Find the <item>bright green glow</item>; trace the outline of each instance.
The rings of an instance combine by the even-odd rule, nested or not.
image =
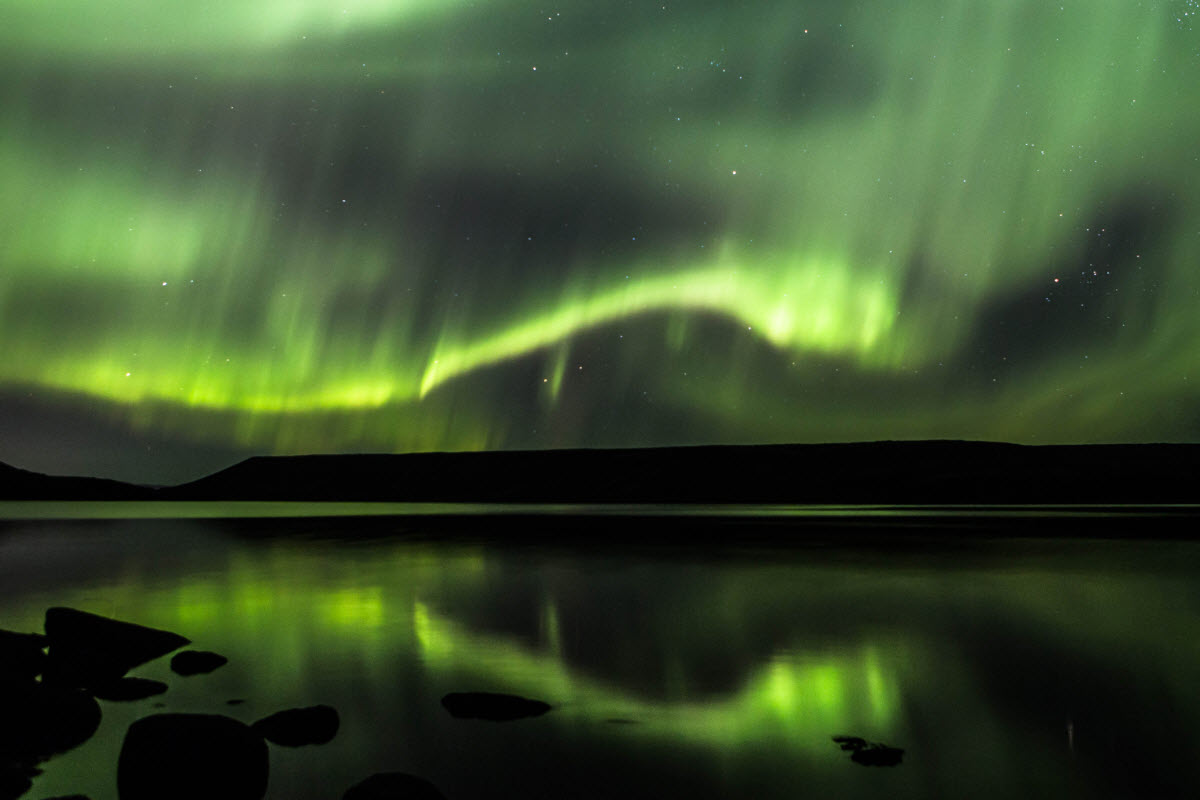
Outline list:
[[[1195,438],[1200,200],[1200,108],[1192,98],[1200,47],[1185,1],[1153,3],[931,0],[900,6],[765,1],[752,16],[717,1],[633,12],[582,0],[552,14],[532,5],[370,0],[167,4],[0,1],[4,117],[0,128],[0,390],[71,397],[75,407],[137,432],[260,451],[575,446],[676,442],[981,436],[1019,441]]]
[[[321,613],[329,620],[330,624],[339,627],[349,627],[366,631],[377,630],[386,619],[386,609],[383,602],[382,593],[379,587],[368,587],[361,590],[343,589],[322,603]]]
[[[418,602],[413,606],[413,629],[424,665],[443,673],[466,668],[488,681],[534,697],[552,698],[564,714],[582,714],[589,718],[636,719],[639,723],[636,732],[678,740],[693,740],[726,748],[741,746],[753,748],[760,741],[786,738],[793,747],[812,752],[827,752],[829,731],[870,726],[874,730],[888,730],[898,723],[899,689],[895,672],[881,668],[877,649],[847,650],[805,657],[784,656],[773,659],[760,671],[752,675],[736,694],[708,702],[653,702],[590,679],[567,668],[553,653],[539,653],[507,638],[471,633]]]
[[[465,373],[544,349],[593,328],[657,310],[705,311],[728,317],[774,347],[851,356],[876,367],[896,343],[885,339],[894,321],[897,298],[884,279],[862,280],[863,270],[832,259],[773,258],[762,271],[741,270],[729,247],[716,263],[598,288],[571,288],[543,314],[527,320],[515,320],[483,338],[441,338],[418,376],[418,362],[406,368],[402,331],[394,331],[394,341],[373,342],[366,364],[356,360],[350,373],[338,379],[336,367],[316,361],[316,353],[339,345],[342,353],[369,343],[325,342],[311,322],[333,294],[310,286],[328,271],[340,276],[335,288],[380,282],[397,255],[373,237],[287,254],[289,280],[300,284],[299,295],[272,292],[262,313],[268,331],[262,341],[223,341],[218,329],[215,346],[204,344],[249,280],[235,271],[214,268],[214,262],[257,262],[272,256],[259,239],[276,224],[255,210],[267,200],[259,186],[202,188],[192,197],[179,197],[163,182],[82,177],[44,160],[30,164],[16,159],[0,167],[12,186],[5,217],[18,220],[30,197],[44,200],[30,214],[35,224],[16,229],[0,248],[7,263],[46,262],[63,270],[62,281],[111,276],[124,293],[158,289],[162,299],[142,314],[107,321],[116,329],[105,339],[78,342],[78,351],[44,350],[60,320],[49,317],[32,322],[43,330],[18,329],[11,333],[16,346],[10,380],[79,392],[124,405],[163,402],[214,410],[237,409],[257,413],[363,409],[412,400]],[[180,316],[174,307],[190,305],[189,295],[204,293],[215,279],[220,302]],[[38,176],[56,176],[59,191],[47,193]],[[560,348],[554,397],[561,386],[564,350]],[[279,351],[298,354],[281,364],[273,356]],[[54,242],[54,251],[38,251],[38,242]],[[121,228],[129,235],[112,240],[111,231]]]
[[[0,33],[0,41],[6,48],[73,59],[102,57],[125,60],[148,59],[169,62],[182,56],[212,56],[299,44],[308,39],[334,38],[376,28],[409,23],[431,14],[444,13],[463,4],[454,0],[271,0],[250,4],[221,0],[199,4],[165,4],[144,0],[96,3],[77,0],[49,5],[31,0],[9,0],[2,5],[8,23]]]
[[[895,300],[880,282],[852,282],[848,268],[816,264],[785,268],[782,280],[775,276],[740,272],[734,264],[661,276],[605,291],[585,293],[581,300],[557,303],[545,314],[507,328],[490,337],[462,343],[440,343],[420,382],[421,395],[458,376],[566,340],[584,331],[639,314],[667,310],[707,311],[727,315],[751,330],[760,328],[759,336],[776,347],[857,356],[868,362],[894,318]]]
[[[48,162],[18,159],[0,162],[0,174],[10,186],[3,217],[33,223],[14,227],[0,248],[5,263],[43,263],[62,271],[59,280],[101,280],[115,286],[114,291],[141,294],[157,288],[162,299],[142,313],[104,321],[114,329],[103,339],[77,342],[77,350],[44,349],[61,320],[48,316],[10,333],[16,347],[9,380],[80,392],[125,405],[163,401],[193,408],[264,413],[363,409],[412,400],[465,373],[541,350],[603,325],[655,311],[701,311],[726,316],[774,347],[855,357],[866,365],[879,366],[897,346],[891,334],[898,300],[883,271],[868,281],[865,269],[830,258],[771,257],[760,271],[744,270],[731,245],[715,262],[636,280],[619,279],[606,286],[567,289],[560,300],[545,303],[548,310],[529,319],[515,319],[488,335],[446,334],[423,364],[402,351],[405,333],[393,327],[393,341],[328,343],[311,323],[333,296],[316,284],[326,272],[339,276],[333,289],[380,283],[400,254],[374,236],[282,254],[288,266],[285,289],[297,283],[299,291],[270,293],[262,313],[267,331],[261,341],[227,339],[220,330],[224,307],[235,302],[250,280],[233,267],[276,257],[262,239],[279,225],[257,209],[277,205],[258,185],[236,186],[224,178],[183,195],[166,180],[127,179],[119,168],[106,177]],[[336,367],[316,360],[321,350],[362,350],[371,347],[366,363],[356,360],[350,373],[338,378]],[[559,393],[566,350],[559,348],[553,397]],[[211,293],[214,280],[218,285],[197,310],[176,311],[192,305],[189,295]],[[280,364],[273,355],[280,351],[297,354]]]

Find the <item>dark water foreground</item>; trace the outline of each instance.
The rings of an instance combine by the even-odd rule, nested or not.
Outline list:
[[[96,800],[116,797],[117,760],[127,729],[140,718],[166,712],[221,714],[250,724],[282,709],[324,704],[337,709],[341,726],[328,744],[270,748],[267,798],[336,798],[372,773],[398,771],[421,775],[449,798],[504,797],[1195,797],[1200,785],[1200,544],[1182,537],[1184,512],[1162,515],[1060,510],[1053,513],[873,515],[690,517],[550,515],[314,518],[297,506],[295,519],[53,519],[0,522],[0,629],[40,632],[47,607],[67,606],[172,631],[230,660],[212,672],[180,677],[162,657],[129,673],[168,684],[167,692],[135,701],[102,701],[99,729],[88,742],[43,764],[28,798],[83,794]],[[441,698],[473,691],[511,693],[548,702],[549,712],[504,722],[451,715]],[[899,760],[878,749],[883,744],[905,751]]]

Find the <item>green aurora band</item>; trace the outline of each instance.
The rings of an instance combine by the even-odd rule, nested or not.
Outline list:
[[[0,45],[6,76],[0,84],[0,393],[128,432],[241,452],[373,451],[942,437],[1020,441],[1193,440],[1197,437],[1200,265],[1200,45],[1193,2],[832,2],[527,4],[364,0],[164,5],[3,0]],[[111,463],[98,454],[92,470],[140,478],[176,476],[164,462]],[[30,464],[38,457],[10,446],[0,458]]]

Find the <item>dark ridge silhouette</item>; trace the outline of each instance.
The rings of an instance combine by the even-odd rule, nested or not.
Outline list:
[[[256,457],[200,480],[158,492],[161,497],[192,500],[389,501],[618,503],[969,504],[1118,503],[1185,503],[1199,501],[1200,445],[1172,444],[1035,446],[960,441],[925,441],[798,445],[716,446],[642,449]]]
[[[255,457],[196,481],[173,487],[153,489],[97,479],[42,476],[0,464],[0,499],[58,500],[137,499],[213,501],[322,501],[604,503],[953,504],[1188,503],[1200,501],[1200,444],[1038,445],[952,441],[885,441],[881,442],[798,445],[703,446],[666,448]]]
[[[154,489],[101,478],[51,476],[28,471],[0,463],[0,500],[140,500],[154,498]]]

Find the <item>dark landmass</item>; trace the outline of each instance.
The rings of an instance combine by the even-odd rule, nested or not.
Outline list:
[[[869,503],[890,504],[999,503],[1182,503],[1200,501],[1200,445],[1150,445],[1026,446],[1008,444],[934,441],[814,445],[689,447],[683,448],[253,458],[198,481],[160,492],[163,497],[196,500],[342,500],[645,503]]]
[[[48,477],[0,466],[0,499],[136,499],[191,500],[596,503],[961,504],[1200,503],[1200,444],[1027,445],[950,441],[794,445],[712,446],[637,449],[255,457],[192,483],[155,490],[108,481]]]
[[[70,500],[132,500],[151,499],[155,496],[154,490],[107,479],[51,476],[28,471],[0,463],[0,500],[40,500],[47,501]]]

